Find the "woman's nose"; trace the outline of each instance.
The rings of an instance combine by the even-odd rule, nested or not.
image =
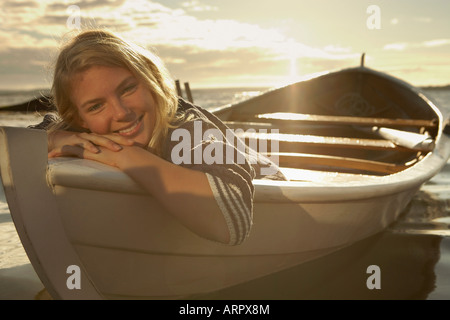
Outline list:
[[[112,110],[113,116],[116,121],[125,121],[132,116],[132,114],[131,110],[118,99],[117,99],[113,102],[113,106]]]

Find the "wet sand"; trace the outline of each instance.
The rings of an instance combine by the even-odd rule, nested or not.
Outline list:
[[[25,252],[15,228],[9,212],[5,212],[5,204],[0,202],[0,218],[0,300],[23,300],[46,299],[46,292],[42,283],[35,272]]]

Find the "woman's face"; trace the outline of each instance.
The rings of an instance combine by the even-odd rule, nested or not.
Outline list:
[[[117,67],[94,66],[84,71],[76,74],[72,82],[71,91],[71,98],[78,111],[81,126],[96,134],[108,134],[115,133],[133,140],[137,144],[144,147],[148,145],[154,129],[156,116],[156,104],[150,91],[130,72],[126,69]]]

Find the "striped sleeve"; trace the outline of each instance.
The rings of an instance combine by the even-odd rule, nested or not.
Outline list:
[[[228,245],[240,245],[248,236],[252,227],[254,187],[252,181],[256,175],[247,154],[235,146],[234,135],[230,138],[229,133],[223,123],[217,120],[208,112],[195,107],[183,106],[183,103],[179,109],[184,112],[185,120],[169,131],[168,140],[164,145],[163,158],[178,165],[205,173],[207,178],[214,198],[226,222],[230,237]],[[183,133],[182,138],[177,136],[172,140],[172,135],[179,129],[178,133]],[[238,153],[244,153],[244,157],[238,157]],[[229,149],[234,150],[228,156]]]
[[[243,188],[241,183],[234,183],[229,181],[225,182],[222,178],[212,174],[206,173],[212,191],[216,201],[224,217],[228,227],[230,238],[229,245],[236,245],[240,244],[245,240],[249,233],[252,225],[252,221],[253,205],[251,188]]]

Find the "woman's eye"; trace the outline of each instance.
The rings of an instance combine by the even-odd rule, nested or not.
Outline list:
[[[88,108],[88,112],[92,112],[97,110],[103,105],[99,103],[94,105],[93,105]]]
[[[122,92],[124,94],[130,93],[134,92],[137,87],[137,85],[135,84],[131,84],[133,85],[128,86],[125,88],[124,89]]]

